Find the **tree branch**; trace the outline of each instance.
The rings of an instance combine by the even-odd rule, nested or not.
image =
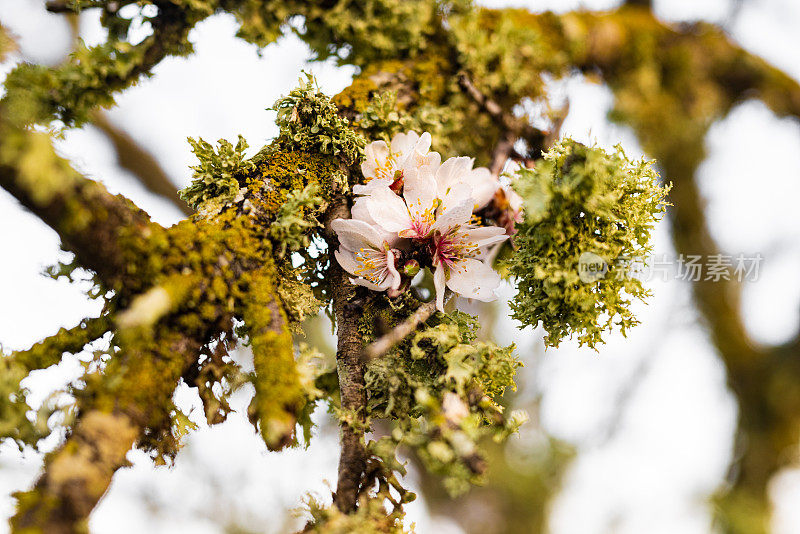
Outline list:
[[[370,344],[366,348],[363,354],[363,358],[368,362],[385,354],[392,348],[414,332],[418,326],[426,321],[436,312],[436,302],[433,300],[419,306],[416,311],[401,323],[395,326],[392,330]],[[452,295],[452,293],[448,290],[445,296],[446,302]]]
[[[635,6],[650,9],[652,9],[652,0],[625,0],[622,5],[631,6]]]
[[[119,166],[127,170],[151,192],[168,200],[185,215],[191,215],[193,211],[186,202],[179,198],[176,185],[172,182],[154,156],[124,130],[111,122],[105,113],[99,110],[94,110],[91,115],[92,122],[113,144]]]
[[[514,146],[518,137],[516,133],[511,131],[506,131],[505,135],[499,140],[494,149],[491,156],[489,167],[490,172],[496,177],[500,175],[507,162],[515,152]]]
[[[515,152],[514,145],[519,138],[523,138],[529,144],[531,153],[535,156],[545,147],[547,133],[540,131],[527,122],[516,117],[504,111],[500,105],[485,95],[474,85],[469,77],[464,71],[458,74],[458,83],[466,94],[470,96],[483,110],[487,112],[501,129],[502,133],[501,138],[492,152],[489,169],[494,176],[499,176],[507,161],[514,156],[521,157]]]
[[[366,424],[366,392],[364,378],[365,366],[362,360],[362,354],[364,349],[359,329],[360,311],[350,303],[356,289],[349,281],[349,275],[332,259],[329,269],[328,277],[338,337],[336,358],[341,396],[341,408],[346,418],[340,423],[341,437],[341,454],[338,469],[338,481],[333,503],[343,512],[350,513],[355,510],[366,465],[366,453],[363,428]],[[332,253],[338,246],[338,240],[330,226],[334,219],[351,217],[347,199],[344,194],[338,191],[334,196],[324,218],[324,223],[328,250]]]
[[[83,320],[76,326],[70,329],[62,328],[54,335],[34,344],[29,349],[15,352],[13,356],[15,361],[22,364],[28,370],[43,369],[59,363],[63,354],[80,352],[86,345],[99,338],[108,331],[111,325],[107,314],[96,318],[88,318]]]
[[[0,187],[8,191],[23,205],[59,234],[64,246],[75,253],[79,263],[84,267],[92,270],[111,288],[122,284],[126,275],[126,261],[121,241],[122,233],[126,232],[134,238],[147,234],[147,229],[155,225],[146,214],[123,197],[111,195],[102,184],[85,178],[71,168],[68,162],[56,155],[46,134],[27,131],[4,125],[2,120],[3,110],[0,106],[0,136],[6,149],[5,159],[0,161]],[[34,168],[24,163],[36,153],[38,167]]]
[[[461,72],[458,76],[458,81],[463,90],[483,109],[487,112],[504,131],[516,133],[517,137],[525,138],[527,142],[532,146],[543,146],[546,134],[537,129],[527,122],[518,118],[503,110],[501,106],[493,100],[485,95],[474,85],[469,77],[465,72]]]
[[[12,532],[46,532],[50,534],[70,534],[85,529],[89,514],[106,491],[116,470],[127,465],[126,454],[136,442],[142,438],[146,429],[153,426],[153,421],[168,417],[168,413],[153,408],[170,405],[174,389],[185,368],[196,361],[201,344],[177,333],[167,333],[156,336],[145,349],[128,350],[114,357],[102,381],[90,380],[81,396],[83,400],[80,418],[69,438],[60,448],[46,456],[44,473],[32,490],[16,494],[18,501],[17,513],[11,520]]]

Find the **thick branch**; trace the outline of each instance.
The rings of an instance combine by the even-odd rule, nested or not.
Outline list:
[[[121,237],[123,230],[134,238],[147,233],[148,227],[154,225],[146,214],[121,196],[113,196],[99,183],[85,178],[72,169],[66,161],[56,155],[46,135],[2,126],[2,110],[0,107],[0,134],[4,139],[4,146],[17,148],[16,158],[12,150],[7,150],[5,160],[0,160],[0,185],[49,226],[58,233],[64,246],[75,253],[81,265],[96,272],[110,288],[122,283],[126,274],[126,263]],[[40,166],[45,169],[45,174],[40,175],[24,163],[35,153]]]
[[[341,424],[341,453],[338,471],[338,482],[334,502],[341,511],[349,513],[355,510],[366,464],[366,454],[363,429],[366,423],[366,393],[364,379],[365,366],[362,357],[364,348],[358,327],[361,314],[355,305],[350,304],[355,288],[349,281],[349,275],[332,259],[329,270],[328,277],[337,329],[337,367],[341,396],[341,406],[345,418]],[[326,239],[329,252],[338,248],[338,241],[330,228],[330,222],[337,218],[349,218],[350,213],[346,197],[340,193],[335,195],[325,216]]]
[[[79,420],[65,444],[45,458],[45,472],[31,491],[16,494],[19,502],[16,515],[11,520],[12,532],[46,532],[50,534],[71,534],[85,529],[88,516],[107,489],[116,470],[128,464],[126,454],[137,441],[142,438],[146,429],[161,421],[167,412],[156,407],[169,406],[176,385],[185,368],[196,360],[201,344],[176,333],[167,333],[153,339],[147,348],[128,351],[115,356],[102,381],[91,381],[81,396],[84,400]]]

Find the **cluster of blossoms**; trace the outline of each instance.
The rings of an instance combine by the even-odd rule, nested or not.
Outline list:
[[[432,268],[438,309],[443,310],[446,287],[463,297],[486,301],[493,300],[501,277],[491,266],[494,250],[513,233],[514,222],[519,220],[521,201],[509,188],[505,187],[485,168],[473,168],[473,158],[454,157],[442,162],[439,154],[430,150],[431,135],[409,132],[395,135],[390,146],[381,140],[371,143],[365,149],[366,158],[361,167],[366,183],[353,188],[357,196],[352,209],[352,219],[338,219],[331,223],[340,240],[340,249],[334,254],[341,267],[354,276],[352,283],[396,296],[407,289],[415,275],[424,267]]]

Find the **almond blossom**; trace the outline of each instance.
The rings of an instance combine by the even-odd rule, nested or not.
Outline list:
[[[444,198],[453,186],[460,184],[465,184],[471,188],[471,195],[475,202],[474,211],[481,209],[491,202],[500,185],[499,181],[495,178],[487,168],[481,168],[473,169],[474,159],[467,157],[453,157],[446,160],[436,171],[436,179],[440,198]]]
[[[505,229],[500,227],[476,227],[469,224],[475,203],[470,187],[463,183],[453,183],[440,199],[440,186],[430,172],[416,171],[406,178],[402,198],[386,187],[376,189],[363,201],[371,220],[388,232],[396,232],[398,236],[418,241],[431,240],[429,247],[432,251],[432,265],[435,269],[434,278],[438,308],[443,311],[445,286],[464,297],[487,301],[494,299],[494,291],[500,283],[500,277],[492,268],[480,259],[490,245],[506,240]]]
[[[428,238],[436,231],[446,232],[453,226],[470,220],[474,201],[471,197],[471,189],[464,184],[455,184],[444,198],[439,198],[436,181],[432,173],[424,170],[415,170],[406,177],[402,196],[398,196],[388,187],[375,188],[365,199],[366,208],[372,220],[386,231],[397,233],[400,237],[420,240]]]
[[[435,168],[439,166],[442,157],[436,152],[430,151],[431,143],[431,135],[426,132],[420,136],[416,132],[410,131],[406,133],[398,133],[392,139],[390,147],[385,141],[376,141],[369,144],[365,147],[365,160],[361,165],[361,169],[366,181],[379,180],[385,185],[391,185],[404,170],[428,167]]]
[[[504,228],[492,226],[487,227],[455,226],[445,233],[436,233],[433,238],[434,250],[433,256],[434,276],[437,304],[437,309],[443,312],[445,287],[464,297],[484,301],[491,301],[496,298],[495,291],[501,283],[500,275],[483,258],[490,246],[508,239]]]
[[[397,290],[401,283],[402,279],[396,268],[396,259],[400,251],[392,247],[399,242],[399,237],[384,232],[367,222],[356,219],[337,219],[332,222],[331,226],[337,234],[341,246],[335,253],[335,257],[344,270],[358,277],[350,280],[354,284],[363,286],[376,291],[384,291],[388,289]]]
[[[433,272],[437,309],[443,311],[446,289],[465,297],[485,301],[493,300],[501,277],[491,266],[492,253],[509,237],[504,226],[478,226],[476,222],[499,219],[472,216],[476,212],[486,213],[500,198],[508,202],[499,181],[485,168],[474,168],[474,159],[466,157],[451,157],[442,164],[438,153],[430,151],[431,139],[428,133],[421,135],[410,132],[394,136],[390,147],[381,140],[368,145],[362,171],[367,182],[353,187],[356,197],[349,220],[337,219],[332,225],[339,237],[341,246],[335,255],[341,266],[355,277],[353,283],[394,296],[405,290],[420,267],[429,267]]]

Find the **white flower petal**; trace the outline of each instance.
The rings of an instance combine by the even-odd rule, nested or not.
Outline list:
[[[365,147],[365,160],[361,166],[363,175],[368,179],[376,178],[377,174],[376,170],[385,166],[390,155],[389,148],[384,141],[376,141],[369,144]]]
[[[469,206],[474,206],[475,203],[471,188],[468,184],[459,183],[450,187],[445,195],[439,197],[441,200],[441,210],[443,211],[463,203],[468,200]]]
[[[389,275],[387,278],[387,282],[392,289],[394,290],[398,289],[401,283],[401,277],[399,273],[396,268],[396,260],[393,251],[389,250],[386,255],[387,267],[388,272],[389,270]]]
[[[337,261],[343,269],[351,274],[355,274],[355,271],[359,268],[359,264],[356,259],[353,251],[341,248],[336,250],[334,254]]]
[[[493,198],[496,192],[500,188],[500,184],[487,168],[479,168],[470,171],[465,178],[465,182],[472,188],[472,195],[475,200],[476,208],[479,209],[487,205]]]
[[[463,231],[464,239],[474,243],[477,247],[482,248],[504,241],[509,237],[505,232],[505,228],[494,226],[489,226],[487,227],[480,227],[468,228]]]
[[[398,232],[411,228],[411,218],[405,202],[388,188],[380,188],[375,191],[369,196],[365,198],[366,206],[370,216],[382,229],[388,232]]]
[[[432,138],[431,134],[427,132],[423,132],[422,136],[419,136],[413,149],[421,154],[426,154],[430,149],[432,142]],[[414,132],[409,132],[409,134],[413,133],[416,135]]]
[[[437,197],[437,191],[436,182],[433,174],[424,170],[416,169],[405,176],[403,195],[412,219],[416,220],[425,219],[432,225],[434,214],[434,204]]]
[[[351,215],[353,219],[361,220],[370,224],[374,225],[376,224],[370,215],[367,206],[367,197],[357,197],[351,209]]]
[[[423,157],[420,163],[421,167],[425,168],[435,173],[441,163],[441,155],[437,152],[432,151]]]
[[[510,205],[513,210],[518,211],[522,209],[524,201],[520,195],[509,186],[503,186],[503,190]]]
[[[356,251],[366,247],[381,250],[383,247],[383,240],[381,236],[374,226],[362,220],[356,219],[337,219],[331,222],[331,227],[336,233],[341,245],[349,250]]]
[[[441,263],[436,266],[434,273],[434,283],[436,295],[436,304],[437,308],[440,312],[444,312],[444,298],[446,282],[446,269]]]
[[[391,286],[390,285],[387,280],[380,284],[376,284],[368,280],[361,278],[351,278],[349,281],[355,285],[362,286],[374,291],[384,291]]]
[[[463,182],[467,174],[471,171],[473,164],[473,159],[468,157],[451,157],[441,164],[436,173],[436,179],[439,186],[440,196],[444,196],[449,188],[456,184]]]
[[[491,301],[496,298],[495,291],[500,283],[500,275],[484,262],[474,259],[466,258],[457,262],[449,271],[449,277],[446,285],[453,291],[465,297],[483,301]]]
[[[420,138],[418,134],[412,130],[406,133],[399,133],[394,136],[391,141],[391,152],[395,155],[407,156],[414,148]]]
[[[460,226],[467,225],[473,213],[473,201],[469,196],[458,204],[447,208],[443,207],[437,216],[432,228],[443,234],[447,234],[450,230]]]
[[[369,181],[365,185],[359,184],[353,186],[353,193],[357,195],[367,195],[371,194],[377,189],[391,186],[394,181],[392,178],[374,178]]]

